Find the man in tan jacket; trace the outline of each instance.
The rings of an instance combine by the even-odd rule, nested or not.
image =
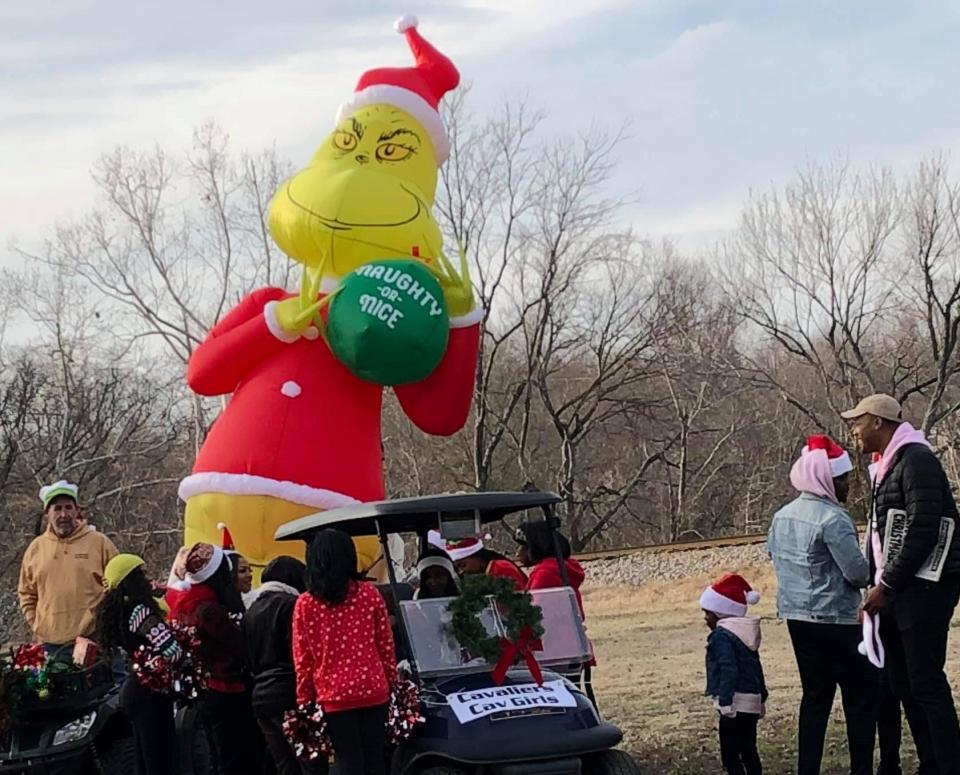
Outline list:
[[[18,591],[21,609],[37,640],[51,649],[73,644],[77,636],[91,636],[94,626],[94,610],[103,593],[102,576],[106,565],[118,550],[107,537],[88,526],[82,518],[77,502],[77,486],[65,481],[61,481],[41,489],[40,496],[45,510],[47,529],[27,547],[22,563]]]

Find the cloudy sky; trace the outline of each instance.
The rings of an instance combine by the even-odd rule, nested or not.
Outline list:
[[[193,128],[211,119],[229,131],[236,147],[255,150],[274,143],[286,157],[301,163],[329,128],[336,105],[349,94],[360,72],[374,65],[407,65],[409,54],[390,24],[400,13],[417,13],[423,33],[453,58],[472,87],[473,108],[481,112],[508,97],[524,97],[549,111],[552,127],[577,130],[594,120],[609,125],[632,122],[615,185],[640,194],[626,216],[647,234],[678,236],[685,245],[701,244],[733,225],[747,191],[785,181],[804,160],[846,155],[856,163],[907,166],[936,148],[960,152],[960,4],[927,0],[921,3],[850,0],[591,0],[356,0],[334,3],[327,0],[167,0],[149,3],[126,0],[22,0],[0,3],[0,262],[9,261],[10,240],[33,246],[59,222],[78,217],[94,204],[89,170],[96,157],[118,145],[186,148]]]

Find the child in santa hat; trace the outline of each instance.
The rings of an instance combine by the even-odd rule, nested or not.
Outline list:
[[[760,775],[762,768],[757,748],[757,722],[764,715],[767,692],[759,652],[761,637],[759,617],[747,617],[747,606],[759,601],[759,595],[741,575],[727,574],[720,577],[704,590],[699,600],[706,622],[711,631],[707,639],[706,660],[707,685],[705,694],[712,697],[719,712],[719,735],[722,765],[729,775]]]

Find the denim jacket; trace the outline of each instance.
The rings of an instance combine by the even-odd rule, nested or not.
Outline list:
[[[707,638],[706,661],[706,695],[713,697],[718,709],[731,708],[738,712],[761,714],[768,695],[758,651],[760,643],[760,621],[754,617],[722,619]]]
[[[768,549],[774,565],[778,581],[777,605],[779,618],[826,623],[857,624],[861,596],[860,589],[869,584],[869,565],[861,550],[852,520],[845,509],[823,498],[804,493],[776,513],[768,533]]]

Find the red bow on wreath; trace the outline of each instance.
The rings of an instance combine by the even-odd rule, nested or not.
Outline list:
[[[518,640],[514,642],[505,637],[500,639],[501,654],[497,664],[492,673],[492,679],[497,686],[502,684],[510,667],[517,661],[519,657],[523,657],[533,678],[538,685],[542,685],[543,679],[541,669],[533,654],[533,650],[542,650],[542,645],[539,639],[535,638],[532,627],[526,626],[521,629]]]

